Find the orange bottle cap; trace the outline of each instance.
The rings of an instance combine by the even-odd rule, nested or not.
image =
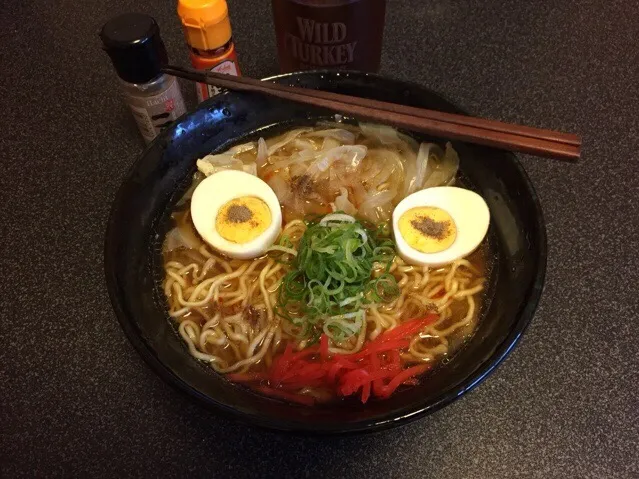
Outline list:
[[[226,44],[231,38],[231,30],[230,21],[228,15],[228,8],[225,0],[179,0],[177,11],[182,23],[187,43],[193,48],[200,50],[214,50]]]

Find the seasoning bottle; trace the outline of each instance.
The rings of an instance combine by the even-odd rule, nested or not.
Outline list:
[[[277,42],[280,68],[283,73],[293,71],[309,69],[346,69],[375,72],[379,70],[385,14],[386,0],[272,0],[272,5]]]
[[[225,0],[179,0],[177,10],[182,24],[185,37],[190,50],[190,58],[193,65],[196,69],[204,69],[215,72],[237,76],[241,76],[237,60],[228,13],[228,8]],[[198,100],[201,102],[219,93],[219,88],[201,83],[196,84]]]
[[[126,13],[113,18],[105,23],[100,34],[104,49],[111,59],[119,78],[125,99],[129,106],[146,143],[151,142],[158,134],[186,111],[182,95],[176,78],[162,73],[160,68],[167,63],[167,53],[156,22],[151,16],[135,13]]]

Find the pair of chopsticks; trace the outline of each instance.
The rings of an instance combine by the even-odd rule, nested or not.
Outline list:
[[[580,157],[581,140],[577,135],[484,119],[357,97],[323,91],[277,84],[244,77],[237,77],[211,72],[173,66],[165,66],[162,71],[170,75],[233,90],[257,92],[287,100],[330,109],[338,113],[349,115],[431,135],[539,156],[564,160],[576,160]]]

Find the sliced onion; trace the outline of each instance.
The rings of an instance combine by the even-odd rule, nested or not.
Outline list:
[[[400,141],[400,149],[404,152],[410,152],[415,155],[416,155],[420,145],[415,139],[398,131],[397,135]]]
[[[322,152],[311,164],[306,173],[312,177],[316,177],[319,173],[324,172],[337,160],[343,160],[347,167],[350,166],[355,168],[366,155],[367,151],[366,147],[362,145],[345,145]]]
[[[176,216],[176,226],[167,233],[165,242],[166,253],[179,248],[198,249],[201,245],[202,241],[196,232],[190,218],[190,214],[187,212]]]
[[[439,157],[443,157],[443,151],[436,144],[430,143],[422,143],[420,146],[416,161],[416,169],[415,180],[409,193],[411,193],[420,189],[424,188],[425,181],[427,177],[427,172],[429,167],[433,161],[437,162]]]
[[[208,155],[205,156],[201,159],[199,161],[211,164],[216,166],[220,166],[233,163],[241,160],[234,158],[233,154],[227,153],[220,153],[222,154]]]
[[[339,141],[338,141],[333,138],[327,137],[328,138],[324,138],[322,145],[320,149],[322,151],[326,151],[340,146],[340,145]]]
[[[252,175],[257,176],[257,167],[256,163],[252,162],[248,163],[244,163],[242,169],[243,171]]]
[[[287,181],[280,174],[275,174],[268,180],[267,184],[272,188],[278,199],[282,204],[288,201],[291,195],[290,187]]]
[[[268,159],[268,148],[264,139],[264,138],[260,137],[258,141],[256,161],[257,167],[261,167],[265,165]]]
[[[265,174],[269,171],[272,171],[280,169],[299,163],[305,163],[310,161],[317,157],[319,153],[313,150],[302,150],[288,157],[288,159],[278,160],[280,161],[274,161],[269,165],[264,168],[269,168],[262,173]]]
[[[375,156],[376,150],[372,149],[366,158],[365,163],[362,167],[362,171],[360,173],[359,180],[364,184],[376,183],[375,178],[380,174],[383,169],[383,165],[381,161],[377,161],[376,154]]]
[[[448,186],[454,183],[459,166],[459,158],[456,152],[453,148],[450,142],[448,142],[442,156],[433,155],[433,149],[428,157],[426,168],[424,181],[420,187],[425,188],[439,186]],[[441,148],[437,149],[441,152]]]
[[[334,211],[342,211],[349,215],[355,215],[357,212],[357,210],[353,204],[349,201],[348,196],[348,192],[346,188],[342,187],[339,188],[340,194],[335,199],[333,204],[334,208]]]
[[[174,250],[182,247],[186,247],[186,245],[182,239],[182,238],[177,227],[175,227],[168,232],[166,236],[164,244],[165,252],[170,252]]]
[[[416,190],[415,184],[416,182],[416,176],[417,170],[416,159],[412,161],[404,161],[404,181],[402,195],[404,197],[408,196],[411,192]]]
[[[252,150],[256,147],[254,142],[249,142],[243,144],[237,145],[231,148],[225,152],[226,154],[235,155],[248,151]]]
[[[257,168],[255,162],[245,163],[231,155],[225,154],[220,154],[218,155],[208,155],[196,162],[198,170],[206,176],[210,176],[220,171],[227,170],[233,170],[244,171],[253,175],[257,176]]]
[[[398,192],[391,189],[373,193],[366,196],[363,202],[359,205],[358,216],[373,222],[385,221],[389,219],[391,213],[393,208],[393,201]]]
[[[303,133],[311,131],[311,128],[301,128],[299,129],[292,130],[285,135],[284,138],[276,142],[269,146],[267,152],[269,156],[273,154],[296,138]]]
[[[397,130],[391,127],[384,125],[365,123],[360,123],[360,128],[365,136],[375,139],[382,144],[387,145],[397,143],[400,141]]]
[[[368,191],[359,181],[354,181],[349,184],[352,194],[352,200],[353,204],[357,207],[364,202],[368,195]]]
[[[340,128],[331,128],[329,129],[313,131],[305,135],[311,137],[333,138],[343,144],[347,144],[352,145],[355,140],[355,134],[347,130]]]
[[[393,199],[397,192],[394,190],[385,190],[380,192],[375,192],[368,195],[360,205],[359,209],[361,214],[364,211],[378,207],[383,207],[391,204]]]
[[[370,188],[375,189],[388,180],[395,174],[393,188],[400,189],[399,184],[403,182],[403,176],[404,166],[400,155],[394,150],[384,148],[382,149],[375,148],[370,150],[364,162],[369,166],[367,171],[360,176],[360,180]]]
[[[306,173],[308,166],[304,163],[295,163],[290,166],[289,173],[289,177],[293,178],[297,176],[302,176]]]
[[[235,158],[231,155],[227,154],[220,154],[216,155],[208,155],[196,162],[198,170],[207,176],[209,176],[219,171],[228,169],[239,170],[243,170],[243,162],[240,160]]]
[[[328,129],[340,129],[347,130],[355,134],[355,136],[361,133],[359,126],[351,124],[341,122],[329,121],[320,121],[315,125],[318,127],[322,127]]]
[[[296,138],[291,142],[294,147],[299,149],[302,150],[316,150],[316,148],[315,144],[311,141],[307,139],[300,138]]]

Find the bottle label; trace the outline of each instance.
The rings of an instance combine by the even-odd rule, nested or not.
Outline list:
[[[280,64],[281,70],[285,72],[308,69],[340,68],[367,71],[375,71],[379,69],[385,13],[385,0],[355,0],[325,3],[294,0],[273,0],[273,7]]]
[[[216,95],[220,93],[221,89],[215,86],[201,83],[197,83],[197,87],[198,101],[201,102],[204,100]],[[218,73],[228,74],[234,76],[239,76],[236,64],[233,60],[226,60],[208,70]]]
[[[202,57],[191,54],[191,61],[195,68],[200,69],[207,70],[218,73],[227,74],[234,76],[241,76],[234,47],[231,43],[230,49],[223,56],[212,59]],[[220,93],[221,89],[212,85],[208,85],[203,83],[196,83],[196,91],[199,103]]]
[[[170,86],[162,93],[152,96],[144,97],[127,95],[127,100],[140,131],[144,139],[147,143],[151,142],[160,132],[168,127],[180,116],[186,112],[186,110],[178,83],[173,77],[170,81]]]

